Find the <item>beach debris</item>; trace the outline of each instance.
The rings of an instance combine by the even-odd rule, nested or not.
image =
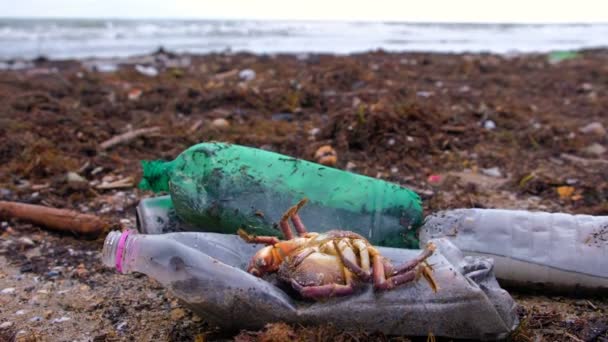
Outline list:
[[[337,152],[329,145],[323,145],[317,149],[314,155],[314,158],[317,163],[328,166],[335,166],[337,162]]]
[[[583,166],[608,166],[608,160],[604,159],[594,159],[584,158],[569,154],[563,153],[560,156],[560,158],[564,159],[577,164],[581,164]]]
[[[53,208],[39,205],[35,205],[16,202],[0,201],[0,217],[7,218],[13,218],[31,222],[53,230],[65,232],[72,232],[81,235],[95,237],[111,226],[109,222],[97,216],[89,214],[84,214],[73,210]]]
[[[128,99],[132,101],[138,100],[141,96],[143,92],[141,89],[137,88],[132,88],[128,93]]]
[[[241,80],[246,81],[251,81],[255,79],[256,78],[256,74],[254,70],[250,69],[244,69],[240,71],[238,75]]]
[[[419,91],[415,94],[419,97],[427,98],[433,96],[434,94],[434,92],[430,91]]]
[[[600,136],[604,136],[607,134],[606,127],[605,129],[601,122],[593,122],[586,125],[584,126],[579,129],[580,132],[586,134],[592,134]]]
[[[229,121],[223,118],[217,118],[212,121],[211,126],[217,129],[224,129],[229,127],[230,125]]]
[[[15,292],[15,288],[9,287],[10,288],[5,288],[1,290],[0,289],[0,294],[13,294]]]
[[[131,130],[122,134],[115,136],[101,143],[98,147],[102,150],[106,150],[117,145],[126,143],[131,141],[141,136],[155,135],[160,132],[161,128],[159,127],[151,127],[147,128],[143,128],[139,129]]]
[[[479,171],[483,172],[481,173],[487,176],[499,178],[502,177],[502,173],[498,167],[494,167],[490,168],[483,168]]]
[[[203,120],[198,120],[194,122],[191,127],[187,130],[188,134],[192,134],[196,132],[202,125],[203,124]]]
[[[159,73],[158,69],[156,67],[152,66],[146,66],[138,64],[136,65],[135,66],[135,70],[141,74],[150,77],[156,77]]]
[[[60,323],[65,322],[71,320],[71,318],[66,316],[62,316],[62,317],[54,319],[52,322],[53,323]]]
[[[213,76],[213,78],[217,81],[221,81],[238,75],[239,71],[237,69],[233,69],[231,70],[219,73]]]
[[[315,136],[321,132],[320,128],[316,127],[313,128],[308,131],[309,135],[314,137]]]
[[[13,326],[13,322],[7,321],[8,322],[4,322],[0,324],[0,329],[5,329],[9,328]]]
[[[586,154],[592,156],[599,156],[603,154],[607,151],[607,148],[598,143],[594,143],[581,150]]]
[[[490,120],[485,120],[483,123],[483,127],[487,130],[494,130],[496,127],[496,123],[494,121]]]
[[[293,121],[294,115],[293,113],[276,113],[271,115],[271,120],[276,121],[284,121],[289,122]]]
[[[486,175],[472,172],[449,172],[448,176],[456,178],[460,184],[464,185],[462,186],[472,185],[476,186],[482,189],[498,189],[506,183],[507,179],[487,176]]]
[[[581,55],[577,52],[573,51],[553,51],[555,52],[551,52],[548,56],[548,62],[552,64],[555,64],[568,60],[577,58]]]
[[[87,182],[87,180],[83,177],[78,174],[79,173],[73,172],[68,172],[66,175],[66,179],[67,183],[76,184],[88,183]]]
[[[574,194],[575,188],[571,186],[559,186],[561,187],[557,187],[556,190],[560,198],[561,199],[565,199],[569,198]]]
[[[355,293],[357,282],[373,283],[374,289],[380,291],[391,290],[398,286],[415,281],[423,276],[435,293],[440,289],[433,276],[431,267],[425,261],[433,254],[437,246],[429,242],[418,256],[402,265],[395,266],[365,239],[360,235],[350,231],[334,230],[319,234],[309,234],[298,213],[308,200],[303,199],[284,213],[279,223],[283,235],[287,240],[282,241],[272,236],[255,236],[247,234],[243,229],[238,231],[239,236],[249,243],[266,244],[251,259],[247,271],[258,277],[277,272],[280,280],[289,284],[305,298],[319,300],[339,296],[346,296]],[[289,224],[290,219],[297,233],[296,237]],[[352,274],[352,277],[343,277],[343,274]]]
[[[432,174],[427,177],[427,182],[432,185],[437,185],[441,183],[443,179],[441,175],[437,174]]]
[[[105,182],[105,181],[95,187],[98,189],[103,190],[117,189],[124,188],[130,188],[134,186],[134,182],[133,177],[126,177],[115,181],[107,182]]]

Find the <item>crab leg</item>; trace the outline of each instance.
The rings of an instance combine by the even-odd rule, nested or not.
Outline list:
[[[242,239],[249,243],[259,243],[269,245],[274,245],[280,242],[280,241],[277,237],[271,236],[257,236],[251,235],[247,233],[242,229],[238,229],[237,233]]]
[[[420,274],[428,281],[432,289],[436,292],[438,287],[432,275],[432,269],[426,264],[425,260],[432,255],[436,247],[430,243],[418,257],[395,268],[375,250],[373,254],[373,279],[375,288],[381,290],[386,290],[391,289],[399,285],[415,280]]]
[[[345,240],[341,240],[338,242],[334,240],[333,243],[335,249],[341,260],[345,266],[349,271],[353,273],[360,279],[364,281],[368,281],[371,277],[369,270],[369,255],[367,255],[367,270],[363,267],[358,266],[356,262],[356,256],[353,251],[351,247],[347,244]],[[364,251],[367,253],[367,250]]]
[[[298,211],[309,201],[305,198],[299,202],[295,205],[288,209],[283,215],[281,219],[279,224],[287,240],[293,238],[293,234],[289,225],[288,220],[291,218],[293,224],[295,229],[299,236],[304,236],[307,232],[307,231],[301,219],[298,214]]]
[[[291,281],[292,287],[300,293],[303,297],[315,299],[332,297],[335,296],[342,296],[351,294],[354,292],[354,288],[351,282],[345,285],[337,284],[331,284],[316,286],[302,286],[296,281],[292,279]]]
[[[295,268],[296,267],[305,259],[311,254],[315,252],[319,252],[317,247],[309,247],[302,250],[297,254],[293,257],[293,260],[290,265]]]
[[[419,264],[424,261],[433,254],[436,248],[435,244],[429,243],[420,255],[413,259],[402,264],[398,266],[392,266],[391,272],[386,272],[390,276],[395,275],[412,270]]]

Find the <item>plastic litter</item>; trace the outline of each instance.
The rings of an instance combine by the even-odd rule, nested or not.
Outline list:
[[[157,280],[204,319],[227,330],[259,329],[271,322],[283,322],[310,325],[330,323],[348,330],[379,331],[391,335],[425,336],[430,332],[437,336],[460,338],[493,340],[505,337],[516,328],[518,322],[513,299],[499,287],[494,277],[492,259],[480,257],[465,257],[446,239],[433,240],[438,248],[429,261],[434,266],[434,276],[441,288],[435,294],[426,283],[411,283],[386,292],[374,292],[371,286],[365,284],[353,295],[316,302],[298,300],[293,293],[274,284],[273,279],[260,279],[244,271],[248,262],[261,245],[251,245],[234,235],[196,232],[153,235],[137,234],[133,231],[115,232],[107,236],[102,253],[104,264],[123,273],[141,272]],[[397,263],[414,258],[420,250],[380,248],[382,254]]]
[[[157,68],[153,66],[146,66],[138,64],[136,65],[135,66],[135,70],[141,74],[149,77],[153,77],[158,76],[159,72]]]
[[[451,241],[467,255],[492,257],[495,261],[497,277],[501,280],[501,284],[517,285],[532,288],[539,287],[567,292],[589,290],[595,292],[608,290],[608,216],[571,215],[562,213],[532,212],[520,210],[480,209],[456,209],[437,213],[427,217],[420,231],[421,245],[429,240],[443,236]]]
[[[251,234],[283,236],[276,226],[285,209],[305,198],[310,201],[300,214],[311,231],[321,232],[333,229],[342,229],[356,232],[365,237],[373,244],[384,246],[418,248],[416,229],[422,223],[422,210],[420,197],[412,191],[399,185],[267,151],[243,146],[221,143],[202,143],[189,148],[172,161],[143,161],[143,177],[140,187],[158,192],[169,192],[177,216],[195,230],[234,234],[240,227]]]

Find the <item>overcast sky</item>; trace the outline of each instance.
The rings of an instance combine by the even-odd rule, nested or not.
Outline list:
[[[367,20],[441,22],[608,22],[608,0],[369,0],[365,1],[355,0],[217,0],[213,1],[203,0],[0,0],[0,17],[52,17],[123,18],[175,18],[212,19],[216,18],[257,19],[301,19],[324,20]]]

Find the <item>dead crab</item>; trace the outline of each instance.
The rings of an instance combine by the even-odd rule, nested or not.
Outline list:
[[[288,283],[304,297],[318,299],[353,294],[357,282],[368,282],[373,281],[375,290],[387,290],[418,279],[422,276],[428,281],[433,291],[437,291],[438,287],[432,275],[432,268],[424,261],[432,255],[436,247],[430,242],[419,256],[399,266],[394,266],[385,258],[364,238],[358,234],[348,231],[333,230],[325,233],[308,233],[297,212],[306,203],[305,199],[287,210],[280,221],[280,227],[286,239],[282,241],[272,236],[253,236],[240,229],[238,233],[246,241],[252,243],[262,243],[268,245],[257,252],[249,264],[248,272],[259,277],[269,273],[278,272],[279,279]],[[290,218],[299,237],[294,237],[289,224]]]

